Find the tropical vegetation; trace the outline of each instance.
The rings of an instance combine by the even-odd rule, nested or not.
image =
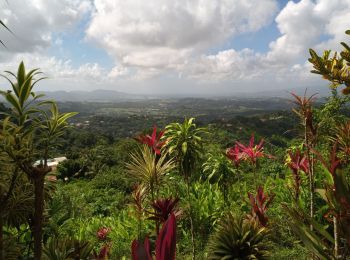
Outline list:
[[[294,115],[290,129],[282,129],[296,133],[287,135],[273,133],[269,136],[263,136],[260,131],[265,120],[259,120],[254,127],[243,129],[237,124],[224,129],[218,124],[205,124],[192,117],[184,117],[181,121],[168,123],[154,122],[158,127],[142,129],[126,138],[113,138],[74,124],[75,112],[60,112],[59,104],[34,90],[37,82],[45,79],[38,69],[28,71],[22,61],[16,72],[4,71],[10,89],[0,92],[4,101],[0,118],[0,259],[239,259],[346,259],[350,257],[350,177],[349,173],[350,137],[349,101],[350,77],[350,46],[341,42],[344,50],[337,54],[326,50],[322,56],[310,49],[310,60],[315,72],[330,82],[330,95],[325,102],[317,103],[316,96],[305,91],[304,95],[291,94]],[[51,159],[60,156],[68,157],[55,168],[50,164]],[[247,117],[243,120],[258,120],[253,117]]]

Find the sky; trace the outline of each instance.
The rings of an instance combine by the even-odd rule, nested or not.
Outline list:
[[[13,35],[4,29],[0,29],[0,39],[5,43],[6,48],[0,47],[0,71],[10,70],[14,71],[22,59],[28,69],[39,67],[48,79],[38,84],[38,90],[85,90],[106,89],[139,94],[192,94],[224,95],[240,92],[258,92],[272,90],[316,86],[324,87],[328,84],[309,72],[311,67],[307,60],[310,47],[321,53],[324,49],[341,50],[340,41],[350,42],[344,33],[346,29],[350,29],[350,0],[303,0],[297,1],[273,0],[50,0],[0,0],[0,19],[12,30]],[[6,81],[0,81],[0,88],[6,88]]]

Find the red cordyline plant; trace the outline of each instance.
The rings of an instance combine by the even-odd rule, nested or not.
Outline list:
[[[246,146],[239,142],[236,142],[236,144],[238,148],[234,148],[238,151],[239,148],[241,152],[241,158],[249,160],[253,165],[256,165],[257,163],[257,159],[260,158],[264,157],[273,158],[272,156],[265,153],[264,153],[263,149],[264,149],[263,145],[264,143],[264,139],[260,139],[262,140],[256,145],[254,143],[254,135],[252,135],[250,139],[250,141],[248,145]]]
[[[94,253],[94,258],[97,260],[104,260],[109,258],[109,256],[111,245],[108,241],[107,243],[108,235],[110,233],[111,229],[107,227],[102,227],[97,230],[96,235],[99,240],[104,242],[103,246],[100,249],[98,253],[95,250]]]
[[[158,137],[157,134],[157,128],[158,127],[154,126],[153,131],[151,136],[149,135],[139,135],[138,137],[134,138],[141,143],[146,145],[153,149],[154,152],[158,155],[160,155],[161,151],[160,150],[164,145],[167,142],[165,141],[161,141],[162,136],[163,136],[165,131],[164,130],[160,131]]]
[[[260,224],[261,226],[266,227],[268,222],[268,218],[266,214],[268,207],[273,200],[275,196],[275,194],[271,194],[269,195],[264,193],[263,189],[260,185],[257,190],[257,194],[255,196],[252,194],[248,192],[248,197],[252,207],[251,216],[252,217],[256,219]]]
[[[239,146],[237,144],[233,147],[231,147],[227,149],[225,154],[228,159],[232,161],[233,164],[237,167],[238,167],[242,159],[243,155]]]
[[[107,227],[101,227],[96,233],[97,238],[102,241],[105,241],[106,240],[109,233],[110,233],[111,229]]]
[[[313,149],[312,150],[313,153],[316,154],[317,158],[323,165],[332,175],[334,178],[337,169],[340,165],[341,164],[341,160],[337,157],[337,143],[335,143],[329,155],[329,157],[328,161],[317,151]]]
[[[155,260],[175,260],[176,250],[176,217],[174,213],[172,213],[167,220],[163,225],[161,230],[157,238],[156,243],[155,256]],[[132,252],[132,260],[153,260],[151,253],[150,244],[147,236],[143,244],[136,240],[133,240],[131,248]]]
[[[289,157],[287,160],[287,166],[292,170],[294,182],[295,198],[296,202],[299,198],[301,182],[300,170],[307,174],[309,173],[309,161],[305,153],[301,153],[300,149],[295,150],[297,151],[291,152],[293,151],[288,151],[288,155]]]
[[[101,249],[100,248],[99,252],[98,254],[95,250],[93,253],[94,257],[95,260],[105,260],[109,259],[110,245],[111,244],[107,244],[103,245]]]
[[[154,212],[148,212],[151,214],[151,218],[150,216],[149,219],[157,221],[158,223],[162,223],[166,222],[171,214],[174,214],[176,218],[177,217],[181,214],[181,210],[177,209],[178,201],[179,203],[179,198],[173,198],[169,197],[171,198],[159,199],[155,200],[151,205],[154,210]]]
[[[132,201],[131,205],[134,207],[136,216],[138,221],[138,230],[139,238],[141,235],[142,225],[142,221],[144,209],[143,204],[145,198],[146,192],[146,188],[139,184],[137,185],[136,185],[134,190],[132,193]]]
[[[318,159],[324,166],[332,176],[333,184],[326,185],[325,192],[327,203],[330,209],[328,213],[325,216],[326,219],[331,220],[328,216],[333,215],[334,245],[334,253],[337,259],[338,258],[340,250],[339,244],[340,240],[339,233],[343,233],[345,238],[350,246],[350,198],[349,194],[350,190],[349,184],[344,174],[337,172],[337,170],[341,165],[341,160],[337,156],[337,146],[338,144],[336,140],[333,146],[333,148],[330,153],[328,160],[324,158],[321,154],[314,150],[311,151],[315,153]]]
[[[317,128],[314,126],[313,121],[313,117],[312,106],[316,98],[317,93],[312,95],[309,97],[306,96],[306,91],[308,90],[305,90],[304,96],[299,96],[293,93],[289,93],[294,97],[294,102],[298,107],[298,109],[293,109],[293,112],[297,114],[303,121],[303,124],[306,130],[307,133],[308,131],[311,136],[308,137],[314,137],[316,136]]]
[[[336,141],[338,142],[340,151],[341,151],[345,161],[346,161],[350,160],[348,159],[350,154],[350,121],[340,125],[337,127],[336,128],[337,133],[336,134]]]

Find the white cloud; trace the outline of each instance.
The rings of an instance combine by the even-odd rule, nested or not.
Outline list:
[[[259,53],[245,49],[238,51],[232,49],[219,51],[216,55],[203,55],[200,59],[196,60],[187,67],[189,77],[199,79],[206,81],[210,80],[215,82],[233,79],[239,79],[243,82],[247,82],[251,80],[268,80],[275,83],[284,81],[289,83],[298,81],[307,84],[318,78],[318,77],[310,73],[311,66],[307,61],[309,47],[314,48],[320,52],[326,49],[340,49],[339,41],[348,41],[348,37],[344,34],[345,30],[350,28],[350,0],[320,0],[316,1],[308,0],[302,0],[297,3],[291,1],[280,11],[275,20],[281,35],[269,44],[270,50],[266,53]],[[329,39],[321,41],[326,35]]]
[[[307,61],[308,48],[312,47],[319,51],[326,49],[340,49],[339,41],[348,41],[343,31],[350,28],[350,0],[310,0],[290,1],[277,13],[277,0],[96,0],[11,0],[8,4],[4,3],[0,11],[0,17],[15,31],[16,37],[1,29],[0,38],[8,44],[8,50],[0,49],[0,66],[4,69],[16,69],[19,61],[24,58],[29,67],[39,67],[50,76],[52,82],[67,89],[110,87],[119,83],[127,88],[134,85],[163,85],[166,80],[173,81],[167,85],[183,83],[183,89],[196,84],[231,87],[253,84],[264,82],[264,86],[296,83],[307,84],[320,78],[309,73],[310,65]],[[45,52],[51,44],[60,49],[64,45],[56,33],[68,30],[84,17],[91,15],[85,31],[87,40],[102,48],[111,56],[115,63],[113,69],[107,69],[96,63],[86,63],[76,67],[67,59],[51,57]],[[251,34],[270,24],[275,19],[280,35],[269,44],[269,50],[263,53],[242,46],[242,50],[236,50],[230,47],[224,48],[229,42],[242,34]]]
[[[11,71],[16,71],[20,62],[23,61],[27,70],[38,68],[43,72],[43,76],[49,78],[39,83],[39,88],[42,87],[47,90],[50,90],[53,86],[55,90],[60,89],[65,89],[67,90],[80,88],[91,89],[104,84],[109,84],[111,83],[107,77],[108,71],[96,63],[86,63],[76,68],[72,65],[70,60],[64,60],[36,53],[23,53],[14,55],[10,61],[6,61],[0,62],[0,67],[2,71],[8,70]]]
[[[8,27],[12,30],[13,34],[3,29],[0,30],[0,38],[7,46],[6,50],[1,49],[0,57],[3,60],[11,57],[12,53],[43,51],[52,44],[52,34],[67,29],[83,17],[92,7],[89,0],[13,0],[9,1],[2,1],[0,8],[0,18],[5,21]]]
[[[207,48],[214,47],[221,44],[233,36],[240,33],[256,31],[271,22],[277,9],[277,2],[273,0],[169,0],[155,0],[151,1],[131,0],[127,1],[121,0],[95,0],[95,9],[89,26],[86,32],[87,38],[94,41],[105,49],[114,57],[116,62],[125,66],[154,71],[172,69],[179,70],[192,56],[203,53]]]

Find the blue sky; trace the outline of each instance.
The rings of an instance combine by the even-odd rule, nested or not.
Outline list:
[[[292,88],[319,85],[323,87],[325,83],[308,72],[311,68],[307,61],[309,47],[313,48],[320,52],[325,49],[339,49],[339,41],[347,41],[344,31],[350,27],[350,0],[278,0],[151,0],[147,1],[131,0],[126,1],[120,0],[14,0],[9,3],[1,3],[0,16],[14,32],[16,37],[11,36],[5,31],[0,31],[0,36],[9,47],[0,51],[3,69],[14,69],[20,60],[24,60],[28,67],[40,67],[51,79],[39,87],[43,89],[58,90],[76,90],[111,89],[135,93],[191,94],[202,93],[212,94],[262,90]]]

